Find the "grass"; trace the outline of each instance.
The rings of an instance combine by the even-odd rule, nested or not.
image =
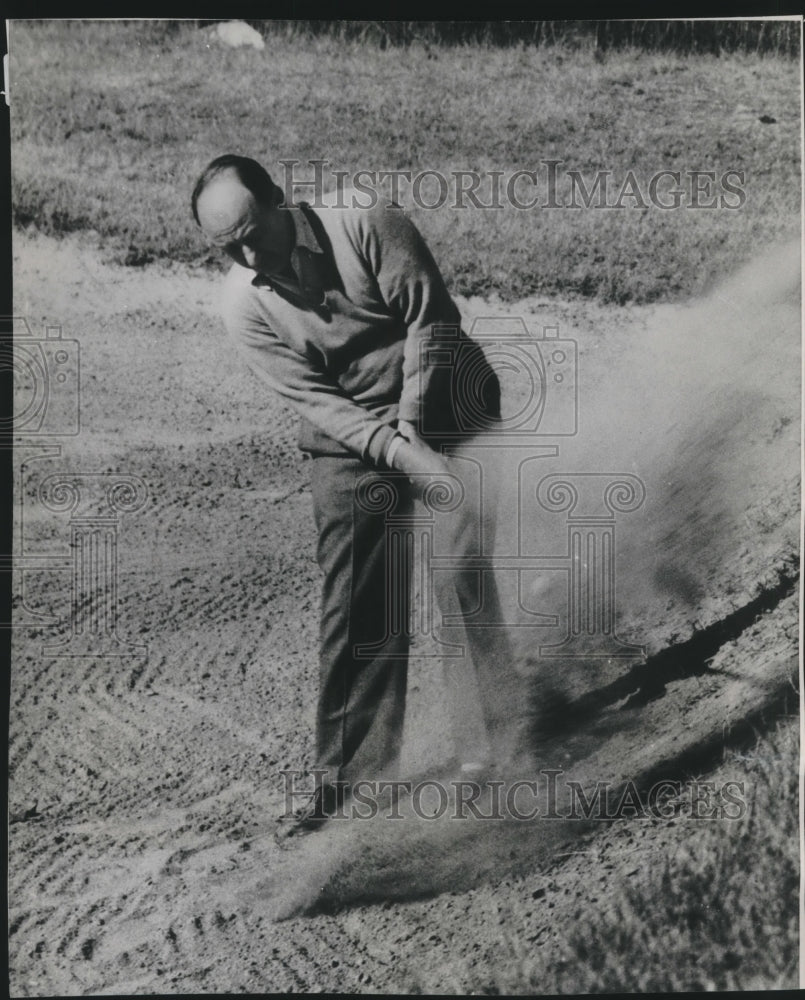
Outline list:
[[[590,180],[594,170],[611,170],[616,188],[631,169],[643,190],[659,170],[743,170],[746,201],[740,209],[640,208],[602,209],[416,209],[406,189],[402,199],[429,242],[454,293],[498,295],[507,303],[532,294],[590,297],[617,303],[667,300],[695,294],[762,247],[799,232],[799,75],[796,60],[755,54],[697,55],[555,46],[380,46],[330,37],[270,35],[265,51],[207,47],[208,36],[191,23],[42,21],[11,23],[11,55],[13,208],[16,225],[54,234],[89,232],[115,259],[135,265],[164,257],[201,265],[213,263],[189,213],[188,200],[195,178],[209,159],[229,149],[255,156],[281,180],[278,159],[326,159],[334,170],[483,170],[541,170],[540,161],[558,158]]]
[[[798,783],[799,759],[797,723],[792,721],[761,738],[753,750],[731,763],[729,778],[744,781],[750,806],[743,820],[706,823],[689,820],[681,828],[674,854],[637,884],[625,880],[602,917],[591,915],[571,927],[558,954],[549,955],[510,936],[502,939],[499,965],[488,970],[478,989],[487,994],[670,992],[788,988],[797,986],[799,887]]]
[[[796,21],[740,20],[729,21],[653,20],[520,21],[510,20],[488,21],[359,21],[297,20],[250,21],[264,35],[284,34],[291,37],[324,35],[345,40],[357,39],[384,48],[388,45],[410,45],[417,42],[430,45],[446,46],[472,43],[499,46],[515,46],[519,44],[562,45],[576,48],[587,47],[606,49],[629,46],[651,51],[697,52],[718,53],[734,51],[775,53],[799,58],[799,25]]]

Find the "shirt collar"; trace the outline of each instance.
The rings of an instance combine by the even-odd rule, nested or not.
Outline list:
[[[292,254],[301,247],[311,252],[320,253],[324,252],[307,217],[306,211],[309,207],[308,203],[303,202],[298,205],[291,206],[287,209],[291,215],[295,231],[295,243]]]
[[[290,214],[294,229],[294,239],[289,260],[298,280],[298,286],[282,276],[274,276],[258,274],[251,280],[253,285],[268,285],[276,291],[278,287],[295,297],[298,293],[307,305],[320,306],[324,300],[324,289],[318,264],[323,259],[324,251],[305,212],[309,207],[308,203],[302,202],[286,209]]]

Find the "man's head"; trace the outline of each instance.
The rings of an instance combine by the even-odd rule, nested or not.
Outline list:
[[[201,175],[194,189],[191,200],[194,217],[213,245],[221,248],[236,262],[257,272],[270,274],[282,271],[289,261],[292,242],[292,225],[289,214],[279,207],[283,196],[266,171],[254,160],[233,155],[226,155],[213,160]]]

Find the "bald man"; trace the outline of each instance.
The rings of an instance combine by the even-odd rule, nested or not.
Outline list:
[[[228,154],[208,164],[192,194],[193,215],[208,239],[234,261],[224,284],[222,310],[228,332],[254,371],[302,417],[298,446],[311,455],[311,485],[318,538],[317,558],[324,575],[320,634],[320,684],[316,731],[316,768],[323,777],[309,809],[282,828],[281,837],[318,830],[356,781],[394,778],[400,751],[405,709],[409,639],[404,630],[387,635],[388,586],[384,512],[373,512],[356,496],[356,488],[400,487],[400,472],[408,480],[394,514],[410,515],[412,502],[435,477],[453,471],[441,450],[441,438],[423,440],[418,431],[435,427],[453,444],[461,436],[450,380],[454,375],[441,364],[428,365],[423,347],[436,325],[460,329],[460,315],[419,232],[397,206],[313,210],[309,205],[283,206],[281,191],[256,161]],[[511,672],[511,662],[500,663],[499,646],[480,628],[474,639],[481,694],[487,709]],[[457,595],[462,612],[469,614],[478,607],[479,571],[457,574]],[[491,368],[475,383],[483,386],[483,404],[492,422],[499,414],[499,386]],[[356,656],[356,649],[375,645],[377,656]],[[499,731],[505,720],[487,717],[491,733]],[[409,595],[394,595],[405,611]],[[473,363],[487,365],[479,347]],[[485,593],[487,608],[497,595]]]

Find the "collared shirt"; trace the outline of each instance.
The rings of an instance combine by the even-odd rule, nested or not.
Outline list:
[[[222,310],[227,329],[255,372],[303,417],[300,445],[311,450],[352,452],[376,464],[383,463],[398,418],[417,424],[430,398],[442,392],[438,371],[427,363],[426,343],[434,324],[459,329],[460,317],[424,240],[402,210],[396,207],[312,209],[304,204],[289,208],[296,232],[291,257],[292,274],[263,276],[234,263],[224,285]]]
[[[293,223],[294,240],[287,271],[276,275],[258,274],[251,279],[254,286],[267,286],[280,293],[283,291],[302,308],[309,307],[313,308],[324,305],[324,283],[320,268],[324,251],[317,238],[309,220],[303,208],[294,206],[289,209]]]

